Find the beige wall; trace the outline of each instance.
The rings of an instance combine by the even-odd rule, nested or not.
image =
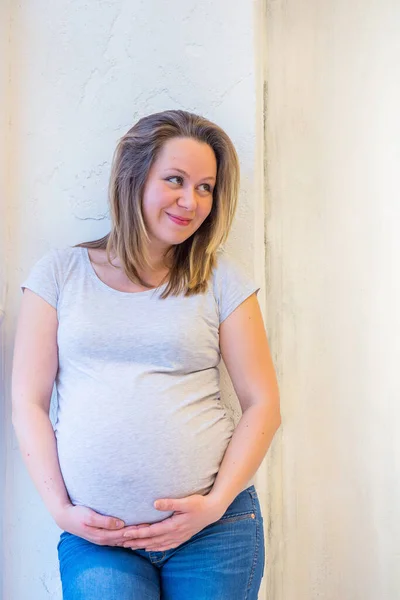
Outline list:
[[[400,162],[400,4],[395,0],[346,1],[296,0],[268,0],[267,42],[268,119],[267,124],[268,203],[267,236],[269,250],[267,267],[270,283],[267,311],[279,358],[283,420],[282,446],[275,454],[282,467],[273,474],[275,496],[283,498],[273,506],[268,571],[269,599],[280,600],[395,600],[400,597],[400,438],[399,434],[400,246],[399,166]]]

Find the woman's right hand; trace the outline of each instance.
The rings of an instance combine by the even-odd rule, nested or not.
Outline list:
[[[56,524],[65,531],[87,540],[98,545],[121,546],[126,540],[122,534],[125,526],[124,522],[116,518],[102,515],[87,507],[70,504],[62,508],[55,517]]]

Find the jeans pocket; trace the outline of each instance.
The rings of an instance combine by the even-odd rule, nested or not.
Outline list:
[[[238,513],[233,513],[227,514],[221,517],[217,522],[217,523],[221,523],[234,522],[238,521],[252,519],[250,520],[255,520],[256,516],[254,512],[252,511],[248,511],[244,512]]]

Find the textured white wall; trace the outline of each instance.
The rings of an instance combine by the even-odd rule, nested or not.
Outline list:
[[[9,223],[8,252],[7,345],[7,371],[9,375],[15,322],[20,299],[19,284],[34,261],[50,248],[97,237],[107,231],[106,188],[112,151],[118,138],[142,115],[167,108],[183,108],[204,114],[226,128],[238,148],[242,167],[242,195],[235,228],[229,245],[230,249],[249,270],[257,269],[262,278],[262,251],[262,218],[259,199],[253,199],[260,190],[260,174],[256,152],[259,147],[257,120],[260,116],[260,104],[255,101],[259,80],[253,13],[260,6],[243,0],[205,0],[200,3],[190,0],[168,3],[158,0],[149,3],[129,0],[111,0],[88,3],[81,0],[61,0],[55,3],[33,0],[28,3],[12,3],[11,39],[12,77],[10,91],[13,97],[11,163],[11,192],[8,199]],[[8,446],[3,600],[39,600],[61,598],[56,553],[58,531],[45,511],[22,465],[11,430],[8,403],[7,440]]]
[[[400,3],[396,0],[347,1],[295,0],[268,0],[268,113],[267,136],[268,176],[268,211],[267,234],[270,262],[267,269],[271,284],[268,307],[278,350],[283,416],[282,473],[275,476],[276,487],[281,487],[283,510],[274,509],[268,570],[269,599],[280,600],[395,600],[400,598],[400,456],[399,415],[400,297],[399,172],[400,150]]]
[[[8,183],[7,178],[7,150],[10,114],[9,109],[9,50],[10,1],[5,1],[0,4],[0,599],[3,586],[3,536],[4,514],[5,464],[5,394],[4,381],[5,377],[4,360],[4,349],[5,345],[4,326],[3,322],[6,284],[6,259],[5,254],[6,248],[5,239],[7,228],[6,200]]]

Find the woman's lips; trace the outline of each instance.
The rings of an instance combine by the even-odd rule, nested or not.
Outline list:
[[[169,218],[175,223],[182,226],[186,226],[190,224],[191,223],[191,219],[185,219],[178,217],[175,216],[168,213],[166,213]]]

